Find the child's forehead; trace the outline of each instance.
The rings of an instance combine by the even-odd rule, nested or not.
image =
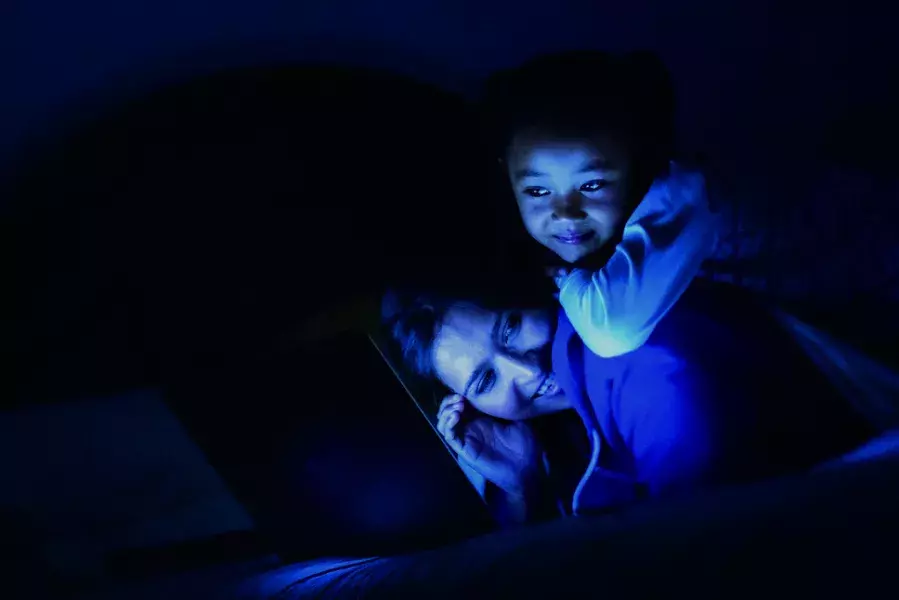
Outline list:
[[[613,136],[600,133],[592,135],[562,135],[551,132],[531,131],[515,136],[509,148],[509,161],[572,161],[579,162],[596,161],[608,163],[618,162],[624,158],[624,150]]]

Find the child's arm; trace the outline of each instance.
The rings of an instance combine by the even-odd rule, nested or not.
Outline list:
[[[623,238],[611,258],[601,270],[593,272],[577,268],[560,280],[559,298],[566,315],[585,344],[596,354],[603,357],[617,356],[639,348],[689,285],[704,259],[711,253],[717,240],[715,220],[709,209],[702,174],[681,172],[672,164],[671,177],[655,182],[625,226]]]

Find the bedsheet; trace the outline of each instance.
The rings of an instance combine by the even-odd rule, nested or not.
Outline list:
[[[851,455],[852,460],[839,460],[809,475],[707,492],[693,497],[644,504],[626,512],[597,517],[567,519],[490,534],[451,546],[404,556],[337,561],[284,567],[247,580],[237,596],[243,600],[296,600],[315,598],[577,597],[600,595],[605,599],[666,596],[676,593],[745,595],[762,593],[793,594],[879,593],[897,587],[892,576],[899,557],[899,450],[897,434],[890,434]]]
[[[335,557],[284,565],[274,556],[141,582],[80,596],[81,600],[143,599],[304,600],[314,598],[353,598],[566,597],[641,598],[675,594],[748,596],[762,593],[814,595],[881,593],[896,588],[894,573],[899,554],[899,432],[891,432],[805,476],[715,490],[675,500],[650,502],[621,513],[587,518],[570,518],[493,533],[445,547],[395,557]]]

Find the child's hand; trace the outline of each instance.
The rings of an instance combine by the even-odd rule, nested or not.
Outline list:
[[[546,275],[552,278],[557,288],[561,288],[562,281],[570,274],[571,270],[570,268],[562,267],[550,267],[546,269]]]

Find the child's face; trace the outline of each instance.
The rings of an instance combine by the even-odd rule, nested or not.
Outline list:
[[[624,148],[607,138],[596,136],[587,139],[555,136],[535,131],[521,133],[513,138],[507,157],[508,172],[525,227],[532,237],[567,262],[572,263],[599,249],[614,238],[628,217],[631,160]]]

